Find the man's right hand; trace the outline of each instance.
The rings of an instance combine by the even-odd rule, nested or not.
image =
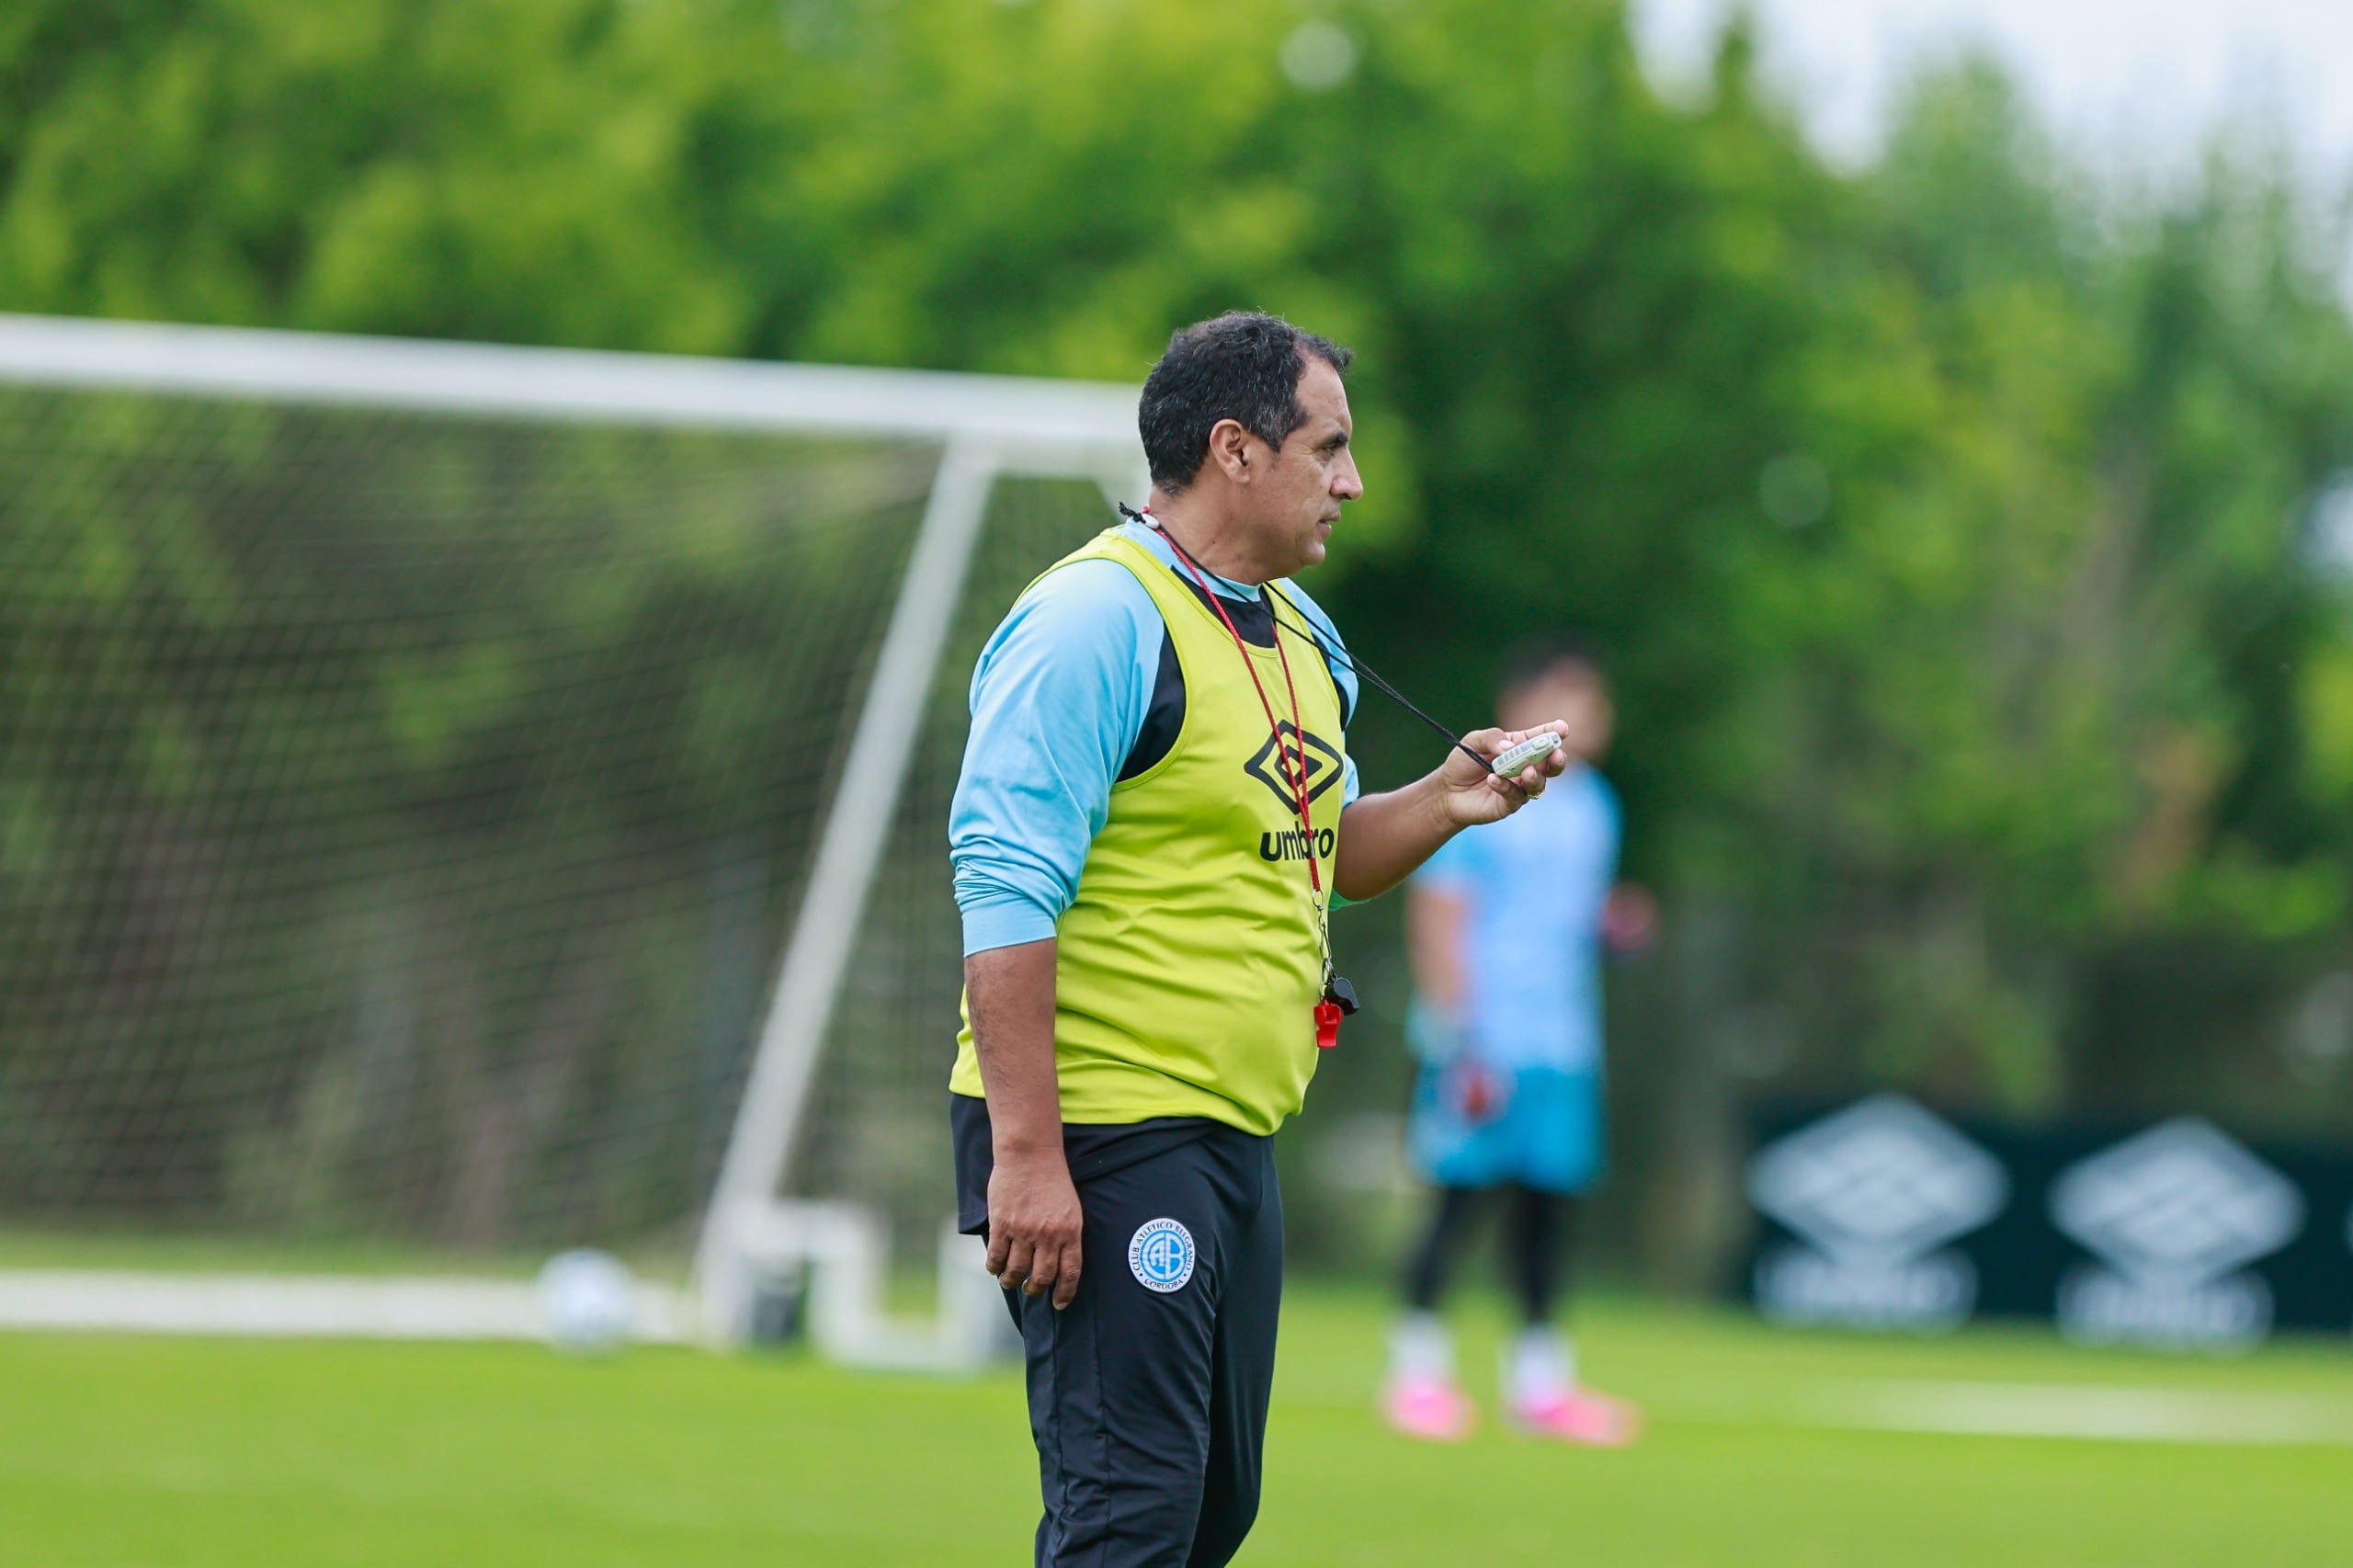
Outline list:
[[[1020,1288],[1033,1297],[1051,1292],[1052,1305],[1060,1311],[1074,1300],[1081,1272],[1083,1211],[1062,1150],[1054,1148],[1037,1154],[996,1159],[989,1177],[987,1198],[989,1238],[985,1267],[1004,1289]]]
[[[988,1272],[1006,1289],[1019,1287],[1034,1297],[1051,1292],[1057,1310],[1070,1305],[1080,1274],[1082,1212],[1065,1159],[1054,1047],[1055,942],[1051,937],[968,954],[965,966],[969,1015],[991,1123],[994,1163],[988,1185]]]

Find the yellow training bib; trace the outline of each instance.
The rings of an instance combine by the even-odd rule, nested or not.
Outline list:
[[[1306,857],[1314,855],[1329,895],[1346,767],[1339,698],[1323,655],[1302,637],[1289,643],[1307,763],[1315,842],[1309,845],[1244,655],[1253,661],[1289,743],[1293,732],[1282,664],[1274,649],[1238,648],[1223,621],[1146,548],[1111,529],[1056,564],[1107,558],[1129,569],[1156,603],[1183,675],[1186,701],[1181,731],[1167,756],[1146,772],[1113,785],[1107,822],[1091,845],[1073,904],[1057,924],[1055,1051],[1063,1120],[1082,1124],[1120,1124],[1163,1116],[1202,1116],[1263,1135],[1298,1110],[1316,1063],[1313,1009],[1323,993],[1322,898],[1311,887]],[[950,1087],[959,1094],[982,1095],[967,999]],[[1278,603],[1284,623],[1298,619]]]

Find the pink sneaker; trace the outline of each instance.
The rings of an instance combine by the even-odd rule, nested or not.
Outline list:
[[[1456,1442],[1467,1437],[1474,1422],[1474,1409],[1468,1398],[1450,1382],[1438,1378],[1402,1377],[1392,1380],[1383,1396],[1382,1410],[1391,1427],[1404,1435],[1433,1441]]]
[[[1513,1424],[1526,1435],[1597,1447],[1617,1448],[1631,1444],[1639,1434],[1642,1424],[1641,1411],[1628,1403],[1587,1390],[1578,1389],[1513,1405]]]

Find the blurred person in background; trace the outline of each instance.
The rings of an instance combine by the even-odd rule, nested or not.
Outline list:
[[[1481,1212],[1501,1202],[1503,1264],[1522,1323],[1502,1367],[1504,1403],[1512,1424],[1530,1435],[1609,1447],[1631,1440],[1640,1422],[1633,1408],[1580,1386],[1573,1341],[1556,1324],[1580,1198],[1604,1173],[1603,1042],[1599,958],[1620,838],[1618,798],[1596,768],[1609,741],[1614,714],[1597,657],[1579,641],[1559,637],[1522,647],[1506,661],[1498,694],[1502,725],[1525,727],[1536,713],[1565,717],[1570,767],[1540,800],[1483,834],[1454,836],[1411,881],[1407,931],[1417,994],[1408,1031],[1421,1063],[1409,1121],[1410,1153],[1436,1197],[1427,1228],[1407,1264],[1404,1314],[1394,1329],[1384,1412],[1398,1431],[1427,1439],[1458,1440],[1472,1429],[1475,1410],[1456,1379],[1452,1341],[1438,1310],[1449,1274]]]

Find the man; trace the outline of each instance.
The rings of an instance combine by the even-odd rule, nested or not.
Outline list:
[[[1145,383],[1139,421],[1154,484],[1151,506],[1066,559],[1026,590],[983,652],[971,688],[972,724],[949,827],[966,950],[966,1009],[950,1095],[961,1223],[982,1234],[1023,1337],[1044,1503],[1036,1562],[1108,1567],[1226,1563],[1255,1518],[1280,1287],[1281,1215],[1268,1135],[1300,1107],[1322,1035],[1336,1028],[1345,986],[1331,971],[1326,919],[1331,895],[1365,900],[1396,884],[1462,827],[1504,819],[1559,770],[1553,759],[1503,780],[1461,752],[1404,790],[1360,798],[1343,735],[1358,693],[1349,661],[1329,619],[1286,577],[1320,561],[1345,505],[1361,495],[1343,382],[1349,352],[1267,315],[1234,312],[1178,332]],[[1464,738],[1486,757],[1521,738],[1489,729]]]
[[[1407,1269],[1407,1313],[1395,1330],[1385,1409],[1392,1426],[1412,1436],[1451,1441],[1468,1434],[1473,1408],[1454,1380],[1452,1348],[1437,1312],[1449,1263],[1488,1193],[1508,1192],[1503,1256],[1523,1326],[1504,1368],[1506,1406],[1515,1426],[1530,1435],[1604,1446],[1631,1441],[1638,1421],[1632,1408],[1579,1386],[1572,1344],[1552,1324],[1578,1195],[1597,1182],[1603,1167],[1602,1052],[1598,951],[1620,835],[1616,797],[1595,768],[1609,740],[1612,709],[1596,661],[1575,643],[1553,641],[1523,649],[1507,664],[1498,697],[1503,723],[1526,723],[1535,714],[1564,714],[1571,767],[1538,801],[1490,833],[1458,837],[1428,860],[1409,889],[1408,935],[1418,994],[1410,1031],[1423,1062],[1410,1122],[1410,1150],[1437,1193],[1432,1221]]]

